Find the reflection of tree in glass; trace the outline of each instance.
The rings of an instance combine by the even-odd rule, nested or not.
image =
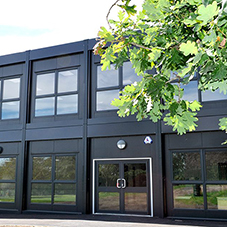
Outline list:
[[[56,164],[55,174],[55,179],[60,180],[75,180],[76,170],[76,157],[74,156],[56,156],[55,162]]]
[[[119,165],[117,164],[99,164],[99,186],[116,186],[117,180],[119,177]]]
[[[16,167],[16,158],[0,158],[0,180],[13,180],[15,179]]]
[[[33,157],[33,180],[51,180],[52,160],[52,158],[50,157]]]

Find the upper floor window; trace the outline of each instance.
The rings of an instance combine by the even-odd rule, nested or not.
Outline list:
[[[14,78],[10,79],[1,79],[0,82],[0,93],[1,117],[2,120],[13,119],[19,119],[20,113],[20,93],[21,79],[19,78]]]
[[[67,114],[74,114],[78,113],[78,69],[70,69],[72,70],[59,71],[42,74],[38,74],[36,78],[36,86],[35,107],[35,117],[43,116],[47,116]]]
[[[112,107],[111,103],[114,98],[119,98],[119,91],[123,89],[126,85],[133,83],[137,80],[137,82],[141,80],[141,77],[137,76],[130,62],[125,62],[122,67],[118,68],[120,69],[115,69],[114,65],[111,65],[111,68],[105,71],[101,71],[101,66],[97,66],[97,78],[96,107],[96,111],[100,111],[113,110],[118,108],[113,106]]]
[[[202,100],[203,102],[210,101],[223,100],[227,100],[227,95],[223,93],[220,93],[219,89],[218,89],[214,91],[206,90],[208,91],[203,91],[201,95],[202,96]]]

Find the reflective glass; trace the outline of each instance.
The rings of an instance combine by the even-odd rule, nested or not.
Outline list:
[[[35,108],[35,114],[36,118],[38,116],[47,116],[54,115],[54,108],[55,104],[54,101],[55,101],[54,97],[49,97],[51,98],[44,98],[36,99]]]
[[[9,202],[11,203],[15,202],[15,183],[0,183],[0,202]]]
[[[119,177],[119,165],[117,164],[100,164],[98,165],[99,175],[98,186],[111,187],[116,187],[117,181],[117,180]]]
[[[129,187],[146,187],[146,165],[145,163],[141,163],[139,164],[124,164],[124,178],[126,181],[126,186]]]
[[[123,65],[123,85],[132,84],[132,83],[141,81],[142,77],[137,75],[135,72],[135,71],[132,67],[132,66],[131,62],[125,62]]]
[[[19,98],[20,96],[20,78],[14,78],[16,79],[12,79],[4,80],[3,85],[3,100],[8,99]]]
[[[211,91],[206,90],[208,91],[205,91],[201,92],[202,97],[202,101],[210,101],[221,100],[225,100],[227,99],[227,95],[223,94],[223,91],[221,94],[219,91],[219,89],[213,92]]]
[[[97,67],[97,88],[110,87],[114,86],[118,86],[119,85],[119,81],[118,70],[115,70],[114,66],[112,64],[110,71],[108,68],[106,71],[102,71],[100,66]]]
[[[54,197],[54,203],[57,204],[75,205],[76,203],[76,184],[55,184]]]
[[[77,113],[78,111],[78,96],[77,94],[75,95],[71,95],[61,96],[57,97],[57,114],[70,114]]]
[[[198,102],[198,88],[197,81],[190,81],[187,85],[183,85],[182,87],[184,90],[183,100],[184,99],[190,101],[192,101],[197,100]]]
[[[128,211],[140,211],[147,212],[147,193],[125,193],[125,210]]]
[[[207,180],[227,180],[227,151],[209,151],[208,153],[207,151],[205,157],[206,161],[206,172]]]
[[[99,210],[119,210],[120,208],[119,197],[119,193],[117,192],[99,192]]]
[[[55,77],[55,73],[46,73],[48,74],[37,75],[36,93],[36,95],[54,94],[52,93],[54,93]]]
[[[206,190],[207,188],[207,201],[208,209],[223,210],[227,210],[227,185],[207,185]]]
[[[15,180],[16,168],[16,158],[0,158],[0,180]]]
[[[111,103],[115,98],[119,98],[119,90],[111,90],[109,91],[103,91],[97,92],[97,105],[96,107],[97,111],[108,110],[113,110],[118,108],[116,107],[111,105]]]
[[[203,186],[200,184],[186,185],[182,185],[178,184],[180,185],[174,185],[173,188],[173,194],[174,204],[174,208],[191,209],[202,209],[204,208],[203,191]]]
[[[78,74],[78,70],[74,69],[76,70],[71,70],[59,72],[58,75],[58,92],[64,92],[77,91],[77,86]]]
[[[200,153],[198,152],[175,152],[177,153],[173,153],[173,160],[172,158],[173,164],[173,180],[201,180],[201,170]]]
[[[31,179],[36,180],[51,180],[52,161],[52,158],[50,157],[33,157],[33,178]]]
[[[2,119],[18,119],[19,117],[20,105],[20,101],[15,101],[11,102],[3,102],[2,105]]]
[[[47,183],[32,183],[31,196],[31,203],[39,203],[50,204],[51,202],[51,193],[52,185]]]
[[[75,180],[76,168],[76,157],[74,156],[56,156],[55,163],[56,168],[55,171],[55,179],[58,180]]]

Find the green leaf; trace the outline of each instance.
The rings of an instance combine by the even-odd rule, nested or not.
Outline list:
[[[156,48],[152,48],[152,52],[148,54],[149,58],[150,63],[151,62],[154,62],[158,60],[158,59],[161,55],[161,50]]]
[[[219,119],[219,123],[220,129],[226,132],[227,134],[227,117],[223,117],[225,118]],[[227,139],[226,141],[222,143],[222,145],[227,144]]]
[[[198,50],[195,42],[190,42],[192,41],[188,40],[187,43],[182,43],[180,46],[180,51],[182,51],[185,56],[188,56],[190,54],[194,54],[195,56],[198,52]]]

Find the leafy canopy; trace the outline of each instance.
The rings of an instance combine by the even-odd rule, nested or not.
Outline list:
[[[197,101],[184,100],[182,85],[188,84],[199,70],[200,79],[199,82],[199,87],[202,91],[207,90],[213,91],[218,89],[225,94],[227,93],[227,46],[226,42],[227,28],[227,7],[226,0],[202,0],[144,0],[142,7],[142,11],[138,12],[135,5],[131,5],[131,0],[116,0],[108,12],[107,17],[109,28],[101,27],[97,44],[94,48],[94,52],[101,56],[102,69],[104,70],[114,64],[118,67],[122,65],[124,61],[130,60],[137,74],[142,77],[141,82],[126,86],[119,99],[116,99],[111,103],[119,108],[118,114],[122,117],[132,114],[136,114],[138,120],[145,118],[150,118],[154,123],[162,118],[166,124],[172,126],[180,135],[196,129],[197,113],[201,108],[201,104]],[[118,20],[111,20],[108,18],[111,10],[114,6],[119,6]],[[226,120],[227,118],[223,118],[220,122],[220,128],[225,131],[227,127]],[[152,69],[156,69],[154,74],[149,73]]]

